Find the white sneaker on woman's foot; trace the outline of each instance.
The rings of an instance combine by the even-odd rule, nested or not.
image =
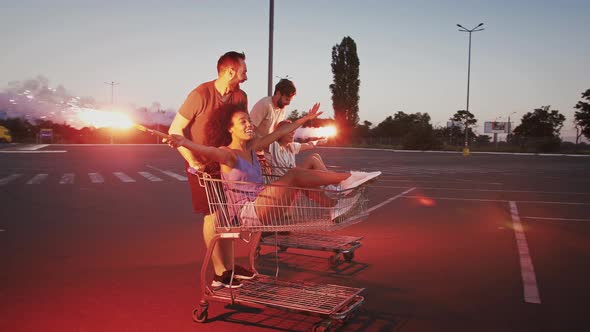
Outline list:
[[[381,171],[370,172],[351,171],[351,176],[340,183],[341,190],[346,190],[357,187],[362,184],[377,177],[377,176],[381,175]]]
[[[330,217],[332,221],[339,217],[349,212],[354,207],[355,207],[361,195],[360,191],[355,193],[357,194],[341,197],[337,200],[337,204],[331,208],[330,213]]]

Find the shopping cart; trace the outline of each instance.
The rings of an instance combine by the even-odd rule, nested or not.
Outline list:
[[[258,275],[253,280],[243,280],[241,288],[213,288],[207,280],[208,267],[215,244],[221,239],[242,239],[246,234],[250,234],[250,241],[256,243],[261,232],[276,232],[289,231],[304,232],[339,229],[364,220],[367,216],[367,191],[364,185],[344,191],[326,193],[323,189],[276,186],[272,184],[258,184],[246,182],[223,180],[203,172],[199,177],[200,184],[205,187],[210,210],[216,215],[215,226],[217,232],[208,248],[201,270],[201,282],[203,298],[193,313],[194,322],[203,322],[207,320],[209,300],[246,305],[256,307],[272,307],[320,316],[324,320],[313,326],[313,331],[326,331],[334,321],[341,322],[347,319],[365,300],[360,294],[365,289],[326,284],[280,280],[277,276]],[[289,199],[281,200],[277,198],[269,207],[273,208],[272,217],[263,219],[258,223],[244,223],[236,216],[244,204],[235,204],[232,195],[257,185],[262,185],[279,190],[287,190]],[[250,268],[255,272],[254,261],[256,248],[251,248],[249,256]]]
[[[264,233],[256,249],[255,256],[257,259],[260,255],[261,245],[276,247],[277,252],[284,252],[291,248],[303,249],[308,250],[330,252],[333,254],[328,257],[328,261],[331,267],[335,268],[344,262],[350,262],[354,259],[355,251],[362,246],[361,241],[363,237],[359,236],[354,236],[340,235],[332,233],[288,232]],[[286,173],[289,169],[281,167],[267,165],[262,168],[265,183],[271,183],[277,180],[280,174]],[[330,190],[325,191],[330,193]]]

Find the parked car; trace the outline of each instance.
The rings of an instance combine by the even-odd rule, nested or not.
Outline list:
[[[0,126],[0,143],[8,143],[12,142],[12,136],[11,138],[10,132],[6,127],[2,126]]]

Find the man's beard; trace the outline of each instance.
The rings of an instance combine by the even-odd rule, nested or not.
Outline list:
[[[278,101],[277,102],[277,107],[280,109],[284,108],[285,106],[281,100],[280,100]]]

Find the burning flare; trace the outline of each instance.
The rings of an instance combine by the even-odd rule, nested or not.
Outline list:
[[[116,112],[101,111],[93,109],[80,109],[80,110],[77,116],[83,122],[88,125],[93,126],[98,128],[103,127],[107,127],[119,129],[126,129],[131,128],[134,124],[133,122],[127,114]]]
[[[305,139],[306,138],[327,138],[336,136],[337,130],[335,126],[327,126],[325,127],[319,127],[315,128],[311,127],[299,128],[296,131],[296,137]]]

